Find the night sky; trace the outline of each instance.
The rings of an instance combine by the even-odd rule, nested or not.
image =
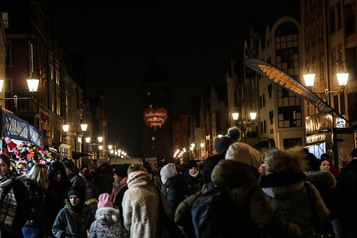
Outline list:
[[[56,0],[58,17],[62,44],[66,49],[79,53],[85,54],[87,59],[86,84],[87,96],[94,96],[99,91],[104,91],[108,108],[107,113],[109,120],[109,138],[111,143],[118,143],[131,154],[140,149],[137,142],[140,138],[140,130],[142,118],[142,113],[139,109],[139,83],[154,56],[154,46],[156,46],[156,56],[163,69],[169,76],[173,91],[173,111],[174,115],[187,113],[191,112],[190,95],[200,96],[207,86],[213,79],[220,83],[225,82],[230,53],[234,51],[241,55],[244,38],[251,21],[265,25],[266,22],[277,19],[285,15],[297,16],[300,2],[296,0],[288,1],[284,0],[268,1],[215,1],[214,5],[185,2],[153,1],[113,1],[105,0],[97,2],[78,0]],[[281,7],[286,10],[280,12]],[[245,4],[240,7],[239,3]]]

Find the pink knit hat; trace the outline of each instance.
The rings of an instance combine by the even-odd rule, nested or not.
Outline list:
[[[103,193],[99,195],[99,201],[97,207],[100,208],[104,208],[108,207],[112,208],[113,206],[113,205],[110,199],[110,194],[108,193]]]

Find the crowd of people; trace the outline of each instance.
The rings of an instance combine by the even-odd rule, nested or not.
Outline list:
[[[36,163],[26,175],[16,177],[16,170],[11,159],[5,154],[0,154],[0,237],[62,238],[77,237],[120,237],[129,238],[156,237],[160,195],[164,210],[180,229],[182,238],[196,237],[192,222],[191,209],[197,197],[215,188],[229,188],[229,197],[233,201],[234,219],[240,225],[231,229],[243,237],[296,237],[313,238],[318,237],[357,238],[357,149],[352,150],[349,164],[341,170],[333,169],[327,153],[318,158],[304,148],[272,149],[263,154],[247,144],[239,142],[239,129],[233,126],[224,136],[215,138],[214,145],[215,152],[200,164],[194,159],[180,165],[162,160],[157,164],[126,164],[113,167],[108,164],[101,165],[94,172],[86,168],[79,170],[71,160],[54,161],[48,164]]]

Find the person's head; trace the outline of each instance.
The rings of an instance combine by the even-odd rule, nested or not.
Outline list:
[[[321,160],[325,159],[330,160],[330,157],[328,153],[325,153],[321,154],[320,158]]]
[[[215,150],[217,154],[221,154],[226,153],[226,152],[228,148],[233,142],[233,141],[230,137],[226,136],[221,136],[223,137],[216,137],[213,144]]]
[[[119,178],[117,179],[122,179],[126,177],[127,177],[127,172],[129,165],[127,164],[122,164],[124,165],[120,165],[114,169],[113,173],[113,177],[116,179]]]
[[[241,133],[239,128],[235,126],[231,127],[227,130],[227,132],[226,136],[230,137],[234,142],[237,142],[240,137],[240,133]]]
[[[162,167],[160,171],[161,180],[163,184],[170,178],[178,175],[178,173],[176,167],[174,163],[169,163]]]
[[[97,208],[99,209],[108,208],[113,208],[113,204],[111,200],[110,199],[110,194],[108,193],[103,193],[99,195],[98,200]]]
[[[46,165],[37,163],[33,166],[26,176],[28,178],[36,182],[36,184],[45,189],[47,189],[48,185],[48,169]]]
[[[71,160],[65,159],[67,160],[63,160],[63,162],[65,169],[67,175],[73,172],[75,168],[75,165],[73,161]]]
[[[187,169],[189,174],[191,175],[195,175],[197,174],[199,170],[197,162],[194,160],[190,160],[187,165]]]
[[[330,166],[331,168],[330,161],[329,159],[321,159],[320,164],[320,170],[325,170],[330,171]]]
[[[4,154],[0,154],[0,175],[3,175],[11,171],[11,166],[12,166],[11,162],[12,164],[10,157],[8,157],[8,156]]]
[[[238,142],[234,142],[236,143],[231,144],[228,149],[225,155],[225,159],[228,160],[234,160],[246,165],[252,167],[258,171],[259,166],[260,168],[261,162],[261,154],[260,152],[249,145],[245,143]]]
[[[59,182],[65,179],[67,179],[67,174],[66,174],[64,166],[62,162],[56,161],[54,161],[50,163],[48,171],[48,176],[51,181],[54,181]]]
[[[73,207],[77,207],[81,208],[83,205],[85,201],[84,200],[85,196],[85,192],[82,187],[78,185],[75,185],[71,187],[67,195],[67,198],[70,203]]]
[[[127,171],[127,175],[128,175],[133,172],[136,171],[140,171],[147,172],[147,171],[143,165],[141,164],[131,164],[130,166],[129,164]]]
[[[353,149],[351,152],[351,156],[352,160],[357,159],[357,148]]]
[[[275,148],[266,153],[264,156],[265,168],[265,172],[268,173],[284,172],[297,173],[301,173],[306,170],[306,161],[304,158],[305,153],[302,153],[298,150],[283,150]]]

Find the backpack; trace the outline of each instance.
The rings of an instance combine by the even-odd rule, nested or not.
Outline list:
[[[222,238],[227,237],[238,237],[236,232],[238,223],[234,221],[235,213],[234,215],[235,207],[234,203],[228,194],[230,190],[226,189],[213,188],[200,196],[196,199],[192,206],[191,213],[192,217],[192,221],[195,233],[196,238],[209,238],[218,237]]]

